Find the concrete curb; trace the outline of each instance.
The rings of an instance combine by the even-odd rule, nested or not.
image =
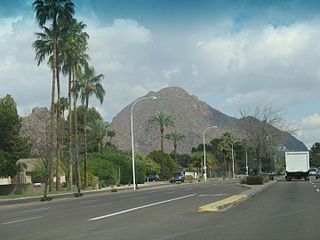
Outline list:
[[[238,195],[234,195],[224,199],[211,203],[204,205],[198,207],[198,212],[211,212],[222,211],[234,205],[251,197],[269,187],[277,182],[278,181],[274,181],[261,185],[244,185],[244,187],[248,187],[251,188]]]
[[[223,199],[219,201],[204,205],[203,205],[198,208],[198,212],[210,212],[221,211],[232,206],[237,203],[247,199],[248,197],[248,195],[233,195],[233,196]]]

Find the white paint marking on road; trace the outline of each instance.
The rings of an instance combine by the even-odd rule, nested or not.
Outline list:
[[[316,184],[315,186],[314,184],[314,188],[317,188]]]
[[[149,204],[125,210],[109,214],[93,218],[92,218],[87,221],[93,221],[100,220],[106,218],[108,218],[114,216],[123,214],[134,211],[145,208],[154,206],[159,205],[170,202],[184,199],[196,196],[196,194],[189,194],[191,195],[187,195],[171,199],[162,201]]]
[[[89,206],[89,208],[93,208],[98,207],[108,206],[112,204],[110,203],[103,203],[105,204],[101,204]]]
[[[320,192],[320,190],[318,189],[315,190],[318,192]]]
[[[142,196],[144,197],[140,197],[134,198],[137,200],[142,199],[149,198],[149,196]]]
[[[11,224],[16,223],[24,222],[33,220],[43,218],[43,216],[38,216],[40,217],[36,217],[21,219],[17,220],[8,222],[0,223],[3,225]]]
[[[46,210],[50,208],[51,207],[48,207],[44,208],[34,209],[21,211],[21,213],[27,213],[39,211]]]

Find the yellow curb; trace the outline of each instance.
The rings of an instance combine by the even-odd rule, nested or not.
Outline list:
[[[198,207],[198,212],[209,212],[220,211],[232,206],[233,205],[237,203],[247,199],[248,197],[248,195],[234,195],[229,197],[216,202],[215,202]]]

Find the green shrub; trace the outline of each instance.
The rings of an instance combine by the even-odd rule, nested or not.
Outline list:
[[[240,180],[240,184],[247,184],[247,177],[242,177]]]
[[[261,185],[265,183],[265,177],[260,175],[255,175],[257,176],[247,176],[246,179],[246,184],[251,185]]]
[[[160,164],[161,169],[160,174],[160,178],[164,180],[170,178],[172,174],[176,169],[176,165],[172,158],[171,158],[169,154],[165,153],[160,150],[158,151],[151,151],[153,152],[149,153],[148,158],[150,158],[157,163]]]

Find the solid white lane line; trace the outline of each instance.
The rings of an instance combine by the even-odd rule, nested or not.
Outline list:
[[[191,195],[186,195],[184,196],[171,199],[162,201],[149,204],[125,210],[109,214],[97,217],[92,218],[87,221],[93,221],[100,220],[106,218],[107,218],[118,215],[123,214],[134,211],[145,208],[154,206],[159,205],[166,203],[183,199],[189,198],[197,195],[195,194],[189,194]]]
[[[8,222],[0,223],[4,225],[16,223],[24,222],[33,220],[43,218],[43,216],[38,216],[40,217],[36,217],[21,219],[17,220]]]
[[[46,210],[50,208],[51,207],[48,207],[44,208],[34,209],[21,211],[21,213],[27,213],[39,211]]]
[[[197,196],[204,197],[215,197],[224,196],[228,194],[222,193],[220,194],[201,194]]]

